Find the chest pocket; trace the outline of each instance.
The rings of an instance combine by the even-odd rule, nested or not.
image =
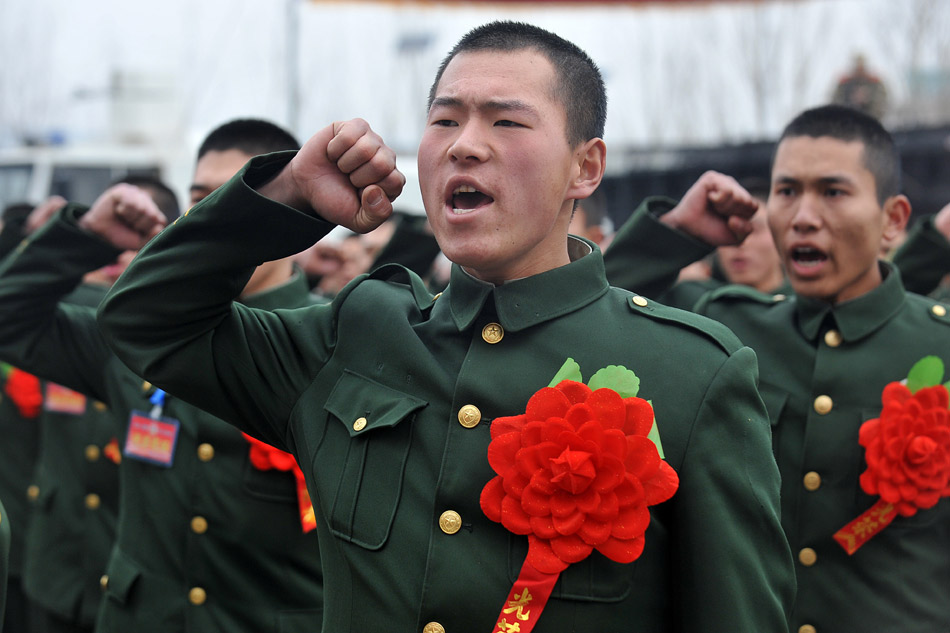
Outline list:
[[[330,416],[327,422],[327,434],[334,440],[325,443],[315,456],[314,471],[320,473],[317,478],[332,487],[320,486],[327,495],[330,531],[339,537],[367,549],[376,550],[384,545],[391,529],[402,491],[406,466],[409,456],[415,413],[427,405],[425,401],[347,370],[338,380],[326,402],[325,409]]]

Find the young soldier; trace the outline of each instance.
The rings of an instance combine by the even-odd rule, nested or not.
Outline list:
[[[61,304],[61,300],[88,272],[114,259],[119,251],[141,247],[141,242],[104,242],[84,227],[101,213],[125,213],[130,206],[145,206],[159,219],[144,234],[154,234],[164,223],[150,198],[136,188],[117,186],[104,193],[87,213],[70,204],[0,267],[0,354],[18,365],[108,404],[120,423],[120,506],[116,542],[102,584],[105,594],[95,629],[101,632],[166,632],[320,630],[322,583],[315,531],[304,532],[300,489],[286,459],[251,443],[231,426],[145,382],[126,368],[106,347],[96,327],[94,309]],[[289,133],[265,121],[237,120],[215,129],[201,146],[195,172],[191,200],[198,201],[228,179],[255,153],[299,147]],[[309,306],[311,298],[302,275],[293,275],[291,262],[282,260],[264,263],[243,277],[236,291],[248,305],[265,308]]]
[[[778,475],[770,453],[766,417],[755,389],[755,358],[723,327],[607,286],[599,250],[567,233],[572,207],[598,187],[604,171],[605,88],[595,65],[580,49],[552,34],[521,23],[492,23],[468,33],[446,58],[433,84],[427,125],[419,149],[419,172],[427,215],[442,249],[455,264],[450,285],[439,297],[428,294],[419,278],[394,265],[356,279],[327,306],[268,313],[232,303],[235,291],[256,262],[300,251],[338,224],[366,232],[388,215],[404,180],[394,166],[394,153],[360,120],[331,124],[297,152],[255,158],[236,178],[149,244],[101,308],[100,323],[123,358],[158,383],[299,456],[317,512],[326,581],[325,631],[387,630],[436,632],[526,630],[530,621],[541,631],[783,631],[792,588],[791,561],[777,515]],[[599,524],[646,540],[642,554],[630,565],[631,551],[576,555],[586,544],[557,515],[516,534],[486,517],[493,473],[488,458],[491,435],[556,390],[542,391],[570,356],[585,378],[608,365],[624,365],[638,375],[641,397],[651,399],[666,461],[679,475],[679,488],[647,521]],[[534,551],[547,569],[565,565],[545,607],[518,584]],[[536,472],[559,465],[557,490],[584,489],[586,456],[567,451]],[[107,232],[132,238],[148,229],[147,211],[113,218]],[[568,511],[573,521],[614,514],[617,499],[604,490],[603,503],[586,497],[587,517]],[[545,551],[549,520],[574,539]],[[683,203],[706,206],[714,186]],[[755,206],[747,196],[730,204],[749,214]]]
[[[869,467],[858,435],[862,423],[881,415],[884,386],[907,377],[912,365],[931,354],[950,362],[950,322],[945,305],[906,292],[894,267],[879,260],[881,240],[892,238],[905,227],[911,206],[900,192],[898,154],[891,136],[871,117],[840,106],[827,106],[803,112],[784,130],[773,159],[767,217],[795,295],[778,299],[746,289],[729,287],[710,293],[695,309],[724,323],[755,350],[760,360],[760,388],[772,419],[774,451],[782,474],[782,520],[797,562],[798,593],[789,628],[803,633],[877,631],[888,633],[925,633],[950,627],[950,606],[945,597],[950,569],[950,502],[941,499],[934,507],[896,518],[850,555],[838,542],[861,531],[841,530],[875,505],[879,497],[867,494],[858,479]],[[670,233],[665,239],[694,247],[687,237]]]

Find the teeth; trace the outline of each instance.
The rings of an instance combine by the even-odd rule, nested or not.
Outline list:
[[[462,215],[467,214],[475,210],[476,209],[464,209],[454,208],[453,207],[452,212],[457,215]]]
[[[479,191],[473,187],[469,185],[463,185],[458,187],[453,191],[453,195],[464,193],[474,193]]]

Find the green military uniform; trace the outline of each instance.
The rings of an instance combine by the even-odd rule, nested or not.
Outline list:
[[[11,536],[9,551],[8,584],[9,599],[5,617],[8,630],[25,630],[29,625],[29,609],[22,588],[22,581],[25,541],[31,514],[28,492],[39,451],[39,424],[37,418],[25,418],[12,399],[4,390],[7,378],[0,377],[0,448],[0,497],[5,501]]]
[[[330,305],[292,311],[262,312],[231,302],[254,263],[300,251],[332,228],[328,223],[263,198],[251,189],[286,164],[288,154],[260,157],[146,247],[100,307],[100,325],[123,358],[158,383],[299,456],[317,513],[326,582],[325,631],[490,631],[527,553],[527,540],[486,519],[479,506],[479,493],[493,475],[486,456],[492,419],[523,412],[530,395],[548,384],[567,356],[575,359],[587,376],[606,365],[623,364],[640,377],[640,397],[652,399],[666,458],[679,474],[681,486],[672,499],[654,508],[643,555],[633,564],[619,565],[596,553],[563,572],[538,623],[538,631],[783,631],[793,584],[790,555],[777,518],[777,472],[769,448],[766,416],[754,387],[755,356],[723,328],[707,320],[659,306],[607,285],[601,255],[584,241],[572,240],[572,264],[498,287],[478,281],[455,267],[449,289],[435,299],[416,275],[392,265],[353,281]]]
[[[882,390],[887,383],[905,378],[912,364],[930,354],[950,362],[950,323],[945,306],[905,291],[900,276],[892,266],[882,263],[885,281],[877,290],[837,306],[809,299],[767,295],[742,286],[728,286],[711,293],[696,306],[696,310],[729,326],[760,358],[760,389],[772,420],[774,452],[782,475],[782,522],[797,558],[798,593],[790,624],[791,631],[923,633],[950,630],[950,602],[946,599],[950,580],[950,503],[943,499],[936,507],[909,518],[900,517],[850,557],[831,536],[872,505],[875,499],[861,492],[857,478],[865,468],[864,451],[857,442],[860,423],[880,414]],[[650,270],[651,263],[640,257],[639,242],[662,239],[669,249],[657,271],[688,263],[697,242],[664,226],[643,206],[625,227],[628,237],[613,254],[615,269]]]
[[[73,218],[78,209],[69,206],[0,267],[0,355],[14,359],[50,379],[107,403],[119,421],[118,438],[124,450],[120,467],[121,500],[117,538],[102,584],[106,592],[96,627],[101,632],[316,631],[321,625],[322,582],[315,532],[302,532],[294,476],[289,472],[256,469],[249,461],[249,443],[233,427],[174,397],[166,398],[159,416],[165,429],[178,425],[170,466],[143,461],[128,455],[132,411],[151,417],[153,388],[127,369],[106,347],[98,331],[93,309],[59,303],[86,272],[116,259],[116,250],[76,227]],[[304,306],[312,302],[302,275],[297,275],[291,282],[248,299],[249,304],[264,308]]]
[[[7,588],[7,582],[9,558],[9,550],[11,534],[9,522],[2,502],[0,502],[0,631],[2,631],[4,619]]]
[[[92,629],[102,596],[99,580],[103,573],[114,541],[119,497],[118,453],[110,453],[110,447],[117,435],[116,423],[105,405],[54,383],[47,383],[45,387],[44,410],[39,420],[41,432],[40,453],[30,495],[34,500],[33,514],[26,540],[23,573],[24,590],[32,602],[49,614],[47,628],[58,626]],[[95,307],[105,295],[106,287],[83,283],[67,299],[70,303]]]

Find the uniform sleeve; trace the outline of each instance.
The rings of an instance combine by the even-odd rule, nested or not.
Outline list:
[[[925,295],[935,290],[944,276],[950,272],[950,241],[935,228],[932,217],[918,222],[909,233],[906,241],[894,255],[893,262],[898,268],[905,288],[909,291]]]
[[[82,209],[69,205],[32,237],[22,243],[0,264],[0,358],[19,368],[104,401],[106,396],[102,369],[113,355],[102,339],[97,327],[93,308],[62,303],[62,299],[72,292],[80,283],[84,274],[114,261],[120,252],[97,238],[85,233],[67,219]]]
[[[99,320],[105,339],[122,361],[148,381],[278,447],[288,447],[287,418],[298,397],[328,356],[333,340],[335,304],[288,310],[255,310],[235,302],[255,267],[263,262],[282,258],[304,250],[332,229],[331,224],[260,196],[252,187],[274,175],[292,158],[292,151],[255,158],[230,181],[153,239],[139,254],[100,305]]]
[[[683,233],[663,225],[656,216],[671,209],[675,202],[665,198],[649,198],[642,203],[616,233],[604,254],[605,270],[610,284],[648,297],[654,298],[671,288],[676,281],[680,269],[710,253],[713,249]]]
[[[780,522],[780,477],[772,452],[768,417],[755,386],[757,371],[756,357],[750,348],[743,347],[729,357],[714,377],[699,410],[679,472],[681,483],[675,499],[675,532],[670,541],[679,544],[674,557],[678,577],[683,580],[679,592],[682,631],[739,632],[785,631],[795,592],[795,577],[790,550]]]

